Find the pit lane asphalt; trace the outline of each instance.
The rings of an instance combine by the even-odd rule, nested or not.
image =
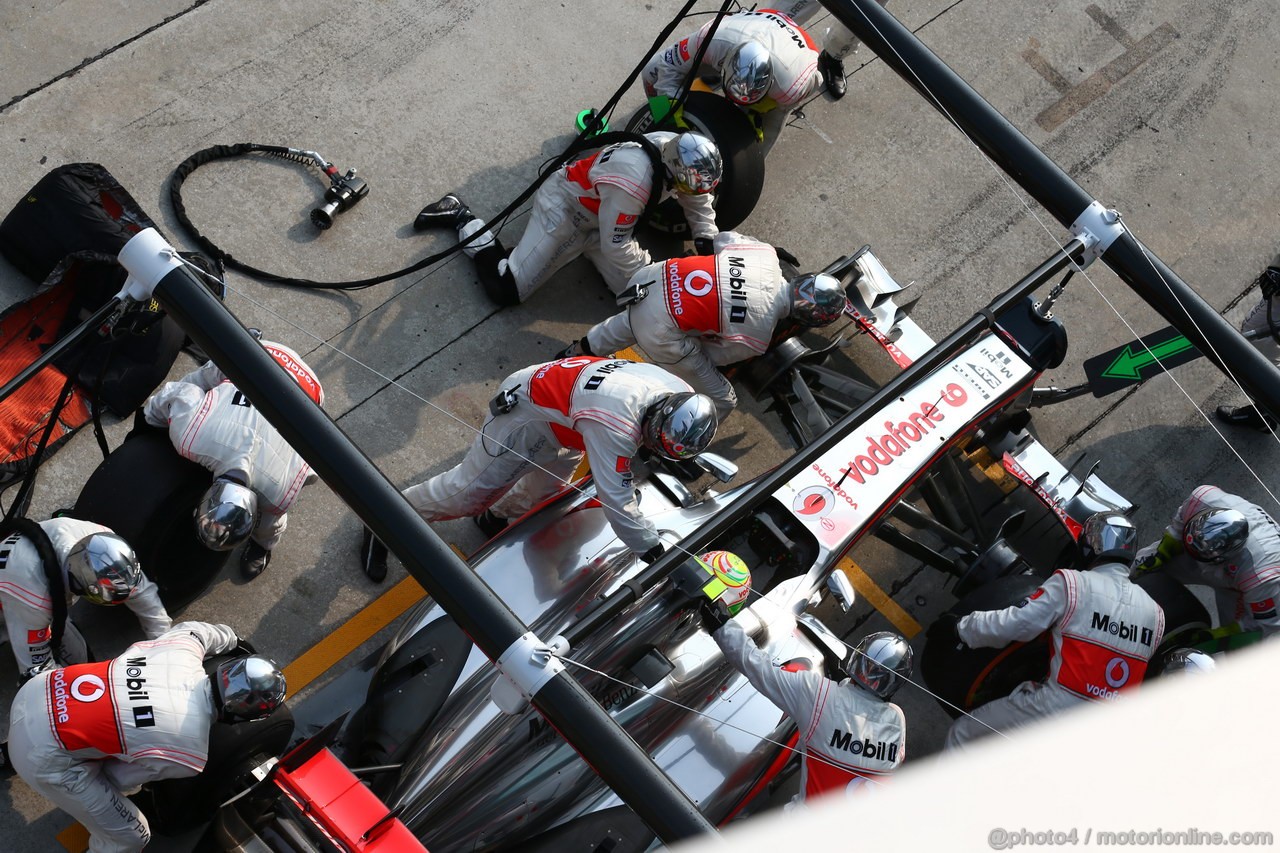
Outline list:
[[[445,245],[449,235],[419,236],[408,225],[422,204],[455,189],[480,213],[498,211],[568,139],[573,114],[605,100],[675,10],[676,4],[472,2],[154,2],[145,4],[30,1],[0,9],[0,147],[7,170],[0,210],[8,210],[49,169],[67,162],[101,162],[131,191],[176,246],[189,247],[166,202],[165,181],[178,161],[210,144],[250,141],[312,149],[369,179],[371,196],[321,235],[306,220],[323,187],[295,165],[250,160],[208,165],[187,182],[184,195],[191,216],[214,241],[257,266],[317,279],[355,278],[399,268]],[[1024,4],[893,1],[890,9],[1091,193],[1121,212],[1138,236],[1218,308],[1242,293],[1277,248],[1276,8],[1265,0]],[[804,111],[816,130],[791,128],[771,156],[764,198],[741,230],[787,247],[813,267],[869,242],[895,275],[924,289],[915,319],[937,338],[1050,253],[1066,232],[1033,207],[1037,220],[970,144],[887,68],[864,51],[851,63],[850,94],[837,105],[818,99]],[[327,409],[397,484],[408,485],[459,460],[497,379],[548,356],[611,309],[590,266],[578,261],[521,308],[496,311],[480,292],[469,264],[455,260],[432,272],[351,294],[309,293],[230,276],[228,305],[244,322],[301,351],[326,383]],[[1050,450],[1105,460],[1099,474],[1142,506],[1137,520],[1151,535],[1193,486],[1212,481],[1268,505],[1263,490],[1194,409],[1239,401],[1237,392],[1203,361],[1104,401],[1085,398],[1037,412],[1035,426]],[[404,575],[396,564],[385,587],[369,583],[355,567],[356,519],[322,484],[304,492],[268,574],[247,585],[230,570],[180,617],[227,622],[284,662],[293,660]],[[1045,379],[1061,386],[1081,381],[1081,361],[1133,337],[1089,283],[1077,276],[1057,310],[1072,334],[1069,360]],[[950,600],[938,577],[880,549],[854,555],[864,570],[922,624]],[[19,782],[0,784],[0,830],[15,850],[45,850],[68,820]],[[70,504],[100,457],[87,433],[63,447],[41,473],[34,516]],[[755,474],[783,455],[769,427],[740,412],[726,426],[716,446]],[[904,691],[912,758],[937,749],[945,720],[929,698]],[[1089,275],[1139,334],[1165,325],[1100,264]],[[128,616],[76,608],[100,654],[113,654],[138,635]],[[1280,454],[1272,438],[1236,432],[1227,436],[1253,468],[1274,485]],[[27,297],[32,285],[0,261],[0,305]],[[469,551],[481,537],[468,523],[437,524],[441,536]],[[889,626],[865,601],[855,613],[857,631]],[[459,424],[387,383],[389,377],[459,418]],[[0,654],[0,697],[11,697],[10,659]],[[886,364],[859,353],[859,364],[883,379]],[[621,120],[641,103],[635,89],[616,113]],[[125,429],[107,430],[114,446]]]

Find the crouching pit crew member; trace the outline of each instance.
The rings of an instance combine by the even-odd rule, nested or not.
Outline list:
[[[794,720],[800,732],[797,747],[802,754],[800,790],[793,802],[836,791],[851,793],[897,769],[905,758],[905,717],[900,707],[889,701],[901,682],[912,675],[912,650],[904,638],[888,631],[866,635],[839,663],[827,658],[823,673],[810,669],[781,666],[770,660],[732,617],[743,601],[729,607],[723,593],[714,599],[704,598],[700,606],[704,627],[723,652],[727,662],[747,677],[753,687]],[[723,575],[719,565],[750,575],[741,559],[727,551],[705,553],[700,560],[714,569],[717,579]]]
[[[836,321],[845,311],[848,301],[838,280],[826,274],[806,274],[787,280],[779,263],[778,249],[735,232],[722,232],[714,239],[714,255],[683,257],[649,265],[633,276],[620,301],[629,301],[625,311],[593,327],[586,336],[570,346],[562,355],[605,355],[638,343],[649,359],[689,383],[695,390],[712,398],[722,419],[738,404],[734,387],[717,368],[761,355],[769,348],[779,323],[788,317],[806,327],[821,327]]]
[[[89,851],[141,851],[151,838],[147,819],[128,797],[151,781],[195,776],[203,770],[208,759],[210,728],[215,721],[236,722],[266,717],[284,700],[285,678],[271,660],[255,656],[233,658],[219,664],[212,679],[203,666],[205,658],[234,650],[239,642],[234,631],[226,626],[184,621],[156,639],[136,643],[115,659],[42,672],[21,688],[11,709],[9,744],[14,768],[27,784],[79,821],[90,833]]]
[[[104,607],[123,604],[135,614],[147,638],[158,637],[170,628],[171,622],[156,587],[142,572],[135,553],[126,541],[103,525],[67,517],[59,517],[37,523],[27,519],[12,519],[1,528],[9,534],[0,541],[0,608],[22,681],[56,666],[88,662],[88,645],[66,612],[78,597]]]
[[[165,383],[144,405],[145,420],[152,426],[165,427],[178,454],[211,470],[215,479],[195,510],[197,536],[212,550],[230,550],[249,538],[240,560],[242,575],[254,579],[265,570],[286,528],[287,511],[304,487],[316,481],[317,476],[240,390],[211,361],[177,381]],[[316,375],[294,350],[280,344],[262,341],[262,345],[318,405],[323,405],[324,392]]]
[[[719,424],[712,402],[663,369],[652,364],[582,356],[531,366],[504,379],[490,405],[490,412],[462,463],[402,492],[411,505],[428,522],[472,516],[489,536],[564,486],[585,453],[591,462],[596,494],[615,533],[630,550],[650,562],[663,552],[656,529],[639,511],[632,474],[633,460],[642,449],[672,460],[690,460],[707,448]],[[366,528],[361,549],[362,568],[373,580],[381,581],[386,575],[386,550]]]
[[[1127,579],[1135,556],[1136,531],[1128,517],[1114,511],[1092,515],[1086,522],[1082,534],[1086,571],[1059,569],[1028,598],[1003,610],[979,611],[957,619],[954,614],[944,614],[933,629],[940,641],[957,640],[971,647],[999,648],[1016,641],[1027,642],[1048,629],[1053,649],[1046,681],[1022,683],[1008,696],[992,701],[954,722],[947,736],[946,748],[956,748],[991,732],[1018,728],[1093,700],[1109,700],[1140,683],[1164,632],[1164,612],[1146,592]]]
[[[485,291],[498,305],[514,305],[523,301],[564,265],[584,253],[596,266],[613,294],[621,293],[630,278],[651,261],[649,253],[636,242],[634,231],[654,192],[663,200],[674,194],[684,212],[696,244],[707,250],[717,232],[711,194],[722,175],[721,154],[712,141],[698,134],[663,132],[644,134],[639,141],[613,144],[565,165],[537,189],[529,222],[516,248],[508,254],[493,234],[486,231],[462,248],[475,262]],[[424,208],[415,221],[415,228],[456,227],[463,241],[487,228],[456,195],[450,194]]]
[[[1175,513],[1161,540],[1141,550],[1137,572],[1164,569],[1184,583],[1203,584],[1225,593],[1219,597],[1220,627],[1209,633],[1218,637],[1256,629],[1268,637],[1280,631],[1280,617],[1277,613],[1277,603],[1280,599],[1280,525],[1261,507],[1215,486],[1205,485],[1197,488]]]

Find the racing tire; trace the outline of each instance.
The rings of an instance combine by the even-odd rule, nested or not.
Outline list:
[[[713,140],[720,150],[723,162],[722,179],[714,194],[717,228],[722,231],[734,228],[748,217],[759,200],[764,187],[765,161],[763,150],[750,120],[744,112],[720,96],[709,92],[694,91],[689,93],[684,108],[684,117],[692,130]],[[681,236],[689,235],[689,227],[679,203],[674,199],[669,199],[656,206],[646,225],[657,232]],[[649,107],[645,104],[624,125],[627,132],[644,133],[660,130],[678,130],[672,122],[654,123]]]
[[[100,464],[87,481],[69,515],[108,526],[133,546],[145,574],[157,585],[161,599],[170,612],[180,609],[205,591],[225,565],[231,553],[208,550],[197,538],[191,515],[212,480],[208,469],[177,455],[165,431],[148,427],[135,430]]]
[[[1154,651],[1151,659],[1153,663],[1158,663],[1165,653],[1181,645],[1189,633],[1212,628],[1212,616],[1196,596],[1185,586],[1164,572],[1145,572],[1135,580],[1135,584],[1144,590],[1164,610],[1165,630],[1161,645]],[[1149,677],[1156,675],[1149,670]]]
[[[1027,643],[1014,643],[1001,649],[957,647],[952,643],[940,641],[937,632],[931,627],[921,650],[920,671],[925,684],[938,698],[944,710],[953,718],[1010,693],[1021,682],[1043,680],[1047,675],[1049,663],[1049,645],[1047,633]],[[1023,574],[999,578],[962,598],[949,612],[962,616],[980,610],[1002,609],[1028,597],[1042,584],[1038,577]]]
[[[166,836],[179,835],[194,829],[211,820],[220,806],[243,788],[248,771],[268,758],[283,755],[293,735],[295,719],[287,705],[281,705],[267,719],[233,724],[218,722],[210,730],[209,757],[204,771],[197,776],[151,782],[135,800],[157,833]]]

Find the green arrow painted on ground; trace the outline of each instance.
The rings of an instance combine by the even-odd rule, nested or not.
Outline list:
[[[1141,370],[1150,365],[1193,348],[1193,344],[1185,337],[1180,336],[1170,340],[1155,344],[1147,348],[1137,348],[1132,344],[1128,345],[1104,371],[1101,376],[1118,379],[1137,380],[1142,379]]]

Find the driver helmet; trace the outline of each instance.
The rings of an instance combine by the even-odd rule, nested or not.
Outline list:
[[[713,402],[705,395],[689,392],[677,392],[666,396],[650,406],[641,424],[641,442],[647,449],[667,459],[678,461],[694,457],[706,449],[714,437],[718,424],[718,417]]]
[[[803,325],[816,328],[830,324],[839,318],[849,306],[848,299],[838,279],[825,273],[810,273],[790,280],[791,308],[791,316]]]
[[[1193,648],[1177,648],[1168,653],[1161,671],[1161,675],[1166,675],[1180,673],[1205,673],[1214,671],[1217,667],[1213,657],[1207,653]]]
[[[257,521],[257,495],[246,486],[225,477],[218,477],[202,497],[195,510],[195,519],[197,535],[201,542],[212,551],[229,551],[248,538]]]
[[[705,552],[697,560],[724,587],[714,599],[726,605],[728,612],[731,616],[737,615],[746,604],[750,595],[752,576],[749,568],[743,559],[732,552],[721,550]]]
[[[1198,512],[1186,522],[1183,532],[1183,541],[1186,552],[1194,559],[1200,562],[1215,563],[1222,562],[1232,553],[1243,547],[1249,537],[1249,522],[1240,511],[1232,509],[1210,508]]]
[[[677,191],[686,194],[704,194],[712,192],[720,182],[723,171],[722,155],[714,142],[705,136],[685,131],[669,139],[661,146],[661,159]]]
[[[227,660],[218,665],[211,681],[212,691],[217,719],[226,722],[242,722],[262,719],[270,715],[284,700],[286,693],[286,681],[283,673],[273,660],[259,655],[251,655]]]
[[[877,632],[868,635],[852,648],[845,662],[845,670],[856,685],[883,700],[889,700],[903,680],[909,680],[911,676],[913,655],[911,647],[903,636],[892,632]]]
[[[760,42],[746,40],[733,49],[725,58],[720,67],[723,89],[729,100],[740,106],[748,106],[759,102],[768,94],[772,81],[772,58],[768,50]]]
[[[97,605],[116,605],[127,601],[144,579],[134,550],[123,538],[113,533],[99,532],[80,539],[70,550],[64,562],[69,586],[72,592]]]
[[[1102,511],[1092,515],[1085,521],[1081,535],[1082,551],[1087,565],[1095,564],[1106,559],[1130,566],[1136,561],[1137,531],[1131,519],[1121,512],[1115,511]]]

